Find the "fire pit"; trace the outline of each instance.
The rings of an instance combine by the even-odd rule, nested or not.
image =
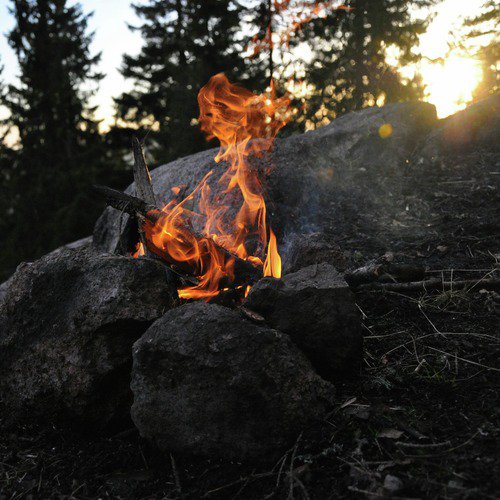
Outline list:
[[[275,136],[287,121],[287,98],[276,98],[273,89],[259,97],[217,75],[199,93],[201,127],[209,137],[217,137],[221,144],[212,166],[192,186],[179,182],[160,196],[154,191],[141,144],[134,140],[134,185],[125,194],[106,187],[96,188],[120,218],[125,213],[128,218],[119,227],[113,254],[103,253],[86,242],[79,248],[60,250],[18,270],[5,296],[0,326],[10,333],[1,340],[5,358],[0,365],[0,384],[10,419],[34,418],[101,428],[124,421],[130,413],[140,433],[165,450],[237,459],[271,456],[290,446],[305,427],[324,418],[335,400],[334,382],[359,372],[362,350],[360,313],[344,277],[336,270],[345,264],[341,253],[332,242],[296,229],[313,226],[303,223],[303,199],[312,210],[320,183],[306,174],[308,165],[276,181],[271,152]],[[289,200],[287,188],[297,197]]]

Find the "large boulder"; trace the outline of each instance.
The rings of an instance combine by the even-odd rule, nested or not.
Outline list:
[[[89,249],[92,245],[92,235],[84,238],[71,242],[60,247],[54,250],[50,253],[55,255],[55,254],[60,252],[66,249],[76,249],[85,247]],[[12,277],[0,284],[0,304],[6,295],[11,282]],[[22,266],[26,265],[23,262]]]
[[[168,312],[153,324],[134,345],[134,361],[131,386],[134,393],[132,417],[142,436],[151,440],[163,450],[175,452],[233,459],[269,458],[293,445],[301,431],[314,421],[324,418],[333,398],[334,388],[315,374],[309,362],[285,335],[269,328],[254,324],[242,318],[236,311],[221,306],[198,302],[184,305]]]
[[[356,306],[354,296],[342,276],[330,264],[322,263],[304,268],[294,273],[288,274],[281,279],[269,277],[261,279],[251,290],[244,303],[246,307],[263,315],[269,325],[289,335],[296,344],[308,357],[320,375],[329,380],[335,380],[343,376],[354,374],[359,371],[362,358],[362,349],[363,343],[360,314]]]
[[[289,232],[309,232],[320,229],[324,221],[324,202],[322,195],[326,188],[333,185],[340,189],[358,182],[370,186],[379,177],[381,171],[402,174],[404,166],[422,137],[436,122],[435,108],[431,104],[415,102],[369,108],[340,117],[330,124],[315,131],[278,140],[273,151],[259,158],[253,157],[249,159],[251,167],[263,171],[272,170],[263,182],[273,227],[282,241]],[[227,168],[227,164],[218,164],[213,161],[218,149],[212,149],[173,162],[153,170],[151,174],[154,190],[159,200],[166,202],[172,197],[171,188],[180,186],[188,194],[209,171],[222,172]],[[97,223],[94,232],[94,243],[98,249],[110,252],[130,250],[127,246],[120,248],[120,231],[127,228],[128,216],[108,207]],[[133,183],[126,191],[133,194],[135,190]],[[218,175],[214,175],[211,182],[216,182]]]
[[[35,262],[22,264],[11,278],[0,308],[0,396],[3,418],[9,421],[25,418],[50,420],[64,417],[65,423],[74,420],[87,425],[101,427],[128,414],[131,397],[129,382],[132,361],[131,346],[155,319],[161,316],[175,301],[176,291],[168,282],[164,266],[157,261],[99,254],[84,246],[77,249],[60,249]]]
[[[465,109],[441,121],[426,139],[422,149],[423,156],[427,159],[435,160],[450,155],[461,155],[484,149],[499,152],[498,133],[500,126],[500,92],[471,105]]]

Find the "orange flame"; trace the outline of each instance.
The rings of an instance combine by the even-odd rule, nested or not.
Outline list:
[[[132,255],[132,257],[137,258],[141,256],[145,255],[145,253],[144,246],[142,242],[139,242],[136,247],[135,251]]]
[[[207,174],[189,196],[180,202],[174,198],[159,213],[155,213],[156,223],[146,222],[144,229],[149,248],[177,267],[195,274],[200,282],[196,285],[179,290],[180,298],[209,300],[234,282],[234,255],[262,268],[264,275],[281,277],[281,262],[274,233],[267,225],[266,207],[259,172],[249,166],[247,159],[250,154],[259,155],[270,149],[277,132],[287,123],[290,100],[286,97],[276,98],[273,84],[268,94],[256,95],[241,86],[230,83],[224,74],[218,74],[211,78],[198,95],[201,127],[208,139],[216,137],[220,142],[220,149],[215,158],[217,163],[224,161],[228,163],[227,170],[215,181],[212,171]],[[173,189],[174,196],[180,191]],[[231,252],[224,252],[221,247]]]

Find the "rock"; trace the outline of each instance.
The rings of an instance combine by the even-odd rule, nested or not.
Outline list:
[[[439,159],[443,156],[451,155],[456,157],[457,154],[465,154],[485,148],[491,151],[499,151],[498,136],[498,131],[500,127],[500,92],[475,103],[455,114],[442,120],[426,139],[422,149],[423,156],[427,159]]]
[[[314,264],[324,262],[332,265],[339,270],[345,270],[347,262],[343,253],[334,240],[321,233],[315,233],[303,234],[297,233],[292,236],[287,238],[287,247],[283,250],[284,256],[283,268],[285,273],[291,273]]]
[[[371,186],[374,179],[379,179],[381,171],[399,176],[404,174],[402,167],[414,150],[421,138],[436,122],[435,107],[426,103],[402,103],[366,109],[340,117],[328,125],[314,131],[276,141],[274,150],[260,158],[249,158],[251,168],[266,170],[271,166],[271,172],[263,181],[273,228],[282,241],[287,233],[317,231],[325,221],[323,194],[326,188],[334,186],[338,189],[352,188],[355,183]],[[212,168],[216,173],[209,182],[216,182],[219,176],[216,172],[222,172],[228,167],[225,163],[216,164],[214,158],[218,150],[213,149],[180,159],[151,171],[154,190],[157,197],[163,204],[171,199],[171,189],[180,185],[188,194],[200,181]],[[129,250],[119,248],[120,229],[127,228],[128,216],[108,207],[97,222],[94,233],[94,245],[100,250],[109,252]],[[390,128],[391,134],[381,134],[381,127]],[[126,191],[132,195],[135,191],[133,183]],[[381,193],[377,193],[373,197],[376,201]],[[384,183],[380,181],[380,187],[384,189]]]
[[[1,403],[8,421],[27,418],[50,421],[59,418],[95,427],[103,427],[111,421],[128,414],[131,397],[129,382],[132,357],[131,346],[153,321],[162,315],[174,302],[175,290],[168,285],[164,266],[157,261],[98,254],[84,246],[77,249],[60,249],[35,262],[22,264],[10,280],[10,285],[0,306],[0,380]]]
[[[9,289],[12,277],[0,284],[0,303],[3,301],[7,294],[8,290]]]
[[[403,489],[403,482],[396,476],[389,474],[385,476],[384,483],[384,489],[392,493],[396,493],[401,490]]]
[[[251,290],[243,305],[264,316],[270,326],[288,334],[296,344],[307,356],[320,375],[328,380],[334,380],[340,376],[351,375],[358,372],[362,358],[362,347],[363,343],[360,317],[353,294],[340,274],[329,264],[321,263],[284,276],[281,280],[269,277],[261,279]]]
[[[92,244],[92,236],[89,236],[62,246],[50,253],[54,254],[61,251],[65,249],[76,249],[84,247],[90,247]],[[0,284],[0,304],[6,295],[11,281],[11,278]],[[21,266],[25,265],[25,263],[22,263]]]
[[[244,459],[274,457],[293,445],[301,431],[316,420],[324,418],[333,398],[334,388],[315,374],[307,360],[286,335],[243,319],[236,311],[217,305],[196,302],[187,304],[168,312],[153,324],[134,345],[134,361],[131,386],[134,394],[132,417],[142,436],[151,440],[162,450],[181,453],[240,460]]]

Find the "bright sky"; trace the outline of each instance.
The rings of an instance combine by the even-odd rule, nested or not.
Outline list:
[[[127,27],[127,23],[133,24],[138,21],[130,7],[130,0],[79,0],[86,12],[95,11],[89,26],[97,32],[92,47],[95,52],[101,51],[103,55],[100,70],[106,74],[94,102],[98,107],[98,117],[104,119],[106,124],[112,123],[113,109],[112,97],[131,87],[130,82],[126,82],[121,76],[118,70],[121,63],[123,53],[136,53],[140,50],[141,42],[140,35],[132,33]],[[447,116],[464,106],[464,101],[471,99],[471,93],[481,76],[480,69],[475,62],[456,53],[451,55],[443,64],[433,64],[427,61],[422,62],[420,68],[429,94],[427,100],[437,106],[439,117]],[[435,16],[427,33],[421,38],[421,51],[428,58],[435,59],[446,55],[450,44],[460,29],[464,16],[472,16],[477,13],[484,0],[445,0],[429,14]],[[18,71],[15,57],[4,36],[13,27],[13,19],[8,10],[10,0],[0,0],[0,59],[5,67],[3,78],[6,82],[14,80]]]

